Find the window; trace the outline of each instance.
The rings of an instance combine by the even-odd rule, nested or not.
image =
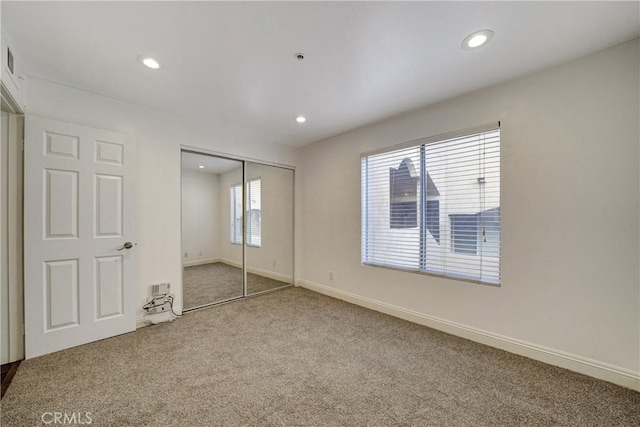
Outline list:
[[[377,265],[495,284],[500,283],[500,251],[501,233],[500,210],[500,129],[495,125],[405,144],[400,147],[363,155],[361,161],[362,185],[362,263],[370,265]]]
[[[246,192],[247,198],[246,202],[247,216],[247,244],[250,246],[261,247],[261,178],[247,181],[246,188]],[[230,197],[231,205],[231,243],[238,244],[242,244],[243,240],[242,236],[243,224],[242,185],[239,184],[231,187],[231,193]]]

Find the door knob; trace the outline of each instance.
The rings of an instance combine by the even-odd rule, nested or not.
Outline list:
[[[134,245],[130,242],[125,242],[123,246],[123,247],[116,249],[119,251],[121,251],[125,249],[131,249],[133,246]]]

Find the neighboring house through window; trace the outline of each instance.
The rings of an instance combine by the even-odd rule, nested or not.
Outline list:
[[[415,168],[410,158],[403,159],[398,168],[390,168],[389,172],[390,178],[390,228],[412,228],[417,226],[417,196],[418,178],[416,175]]]
[[[476,255],[481,253],[487,256],[491,256],[495,257],[499,256],[500,240],[500,207],[492,209],[474,214],[450,214],[453,246],[453,251],[457,253]]]

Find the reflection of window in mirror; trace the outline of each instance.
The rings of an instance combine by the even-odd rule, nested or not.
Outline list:
[[[259,178],[247,182],[247,196],[248,228],[247,237],[249,246],[261,247],[261,179]]]
[[[257,178],[247,182],[247,201],[246,206],[248,217],[247,230],[248,246],[261,247],[261,179]],[[242,207],[242,186],[239,184],[231,187],[230,201],[231,207],[231,243],[238,244],[242,244],[242,224],[243,220]]]
[[[236,244],[242,244],[242,187],[240,183],[231,187],[230,201],[231,209],[231,243]]]

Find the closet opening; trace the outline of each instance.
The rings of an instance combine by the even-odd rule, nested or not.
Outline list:
[[[183,304],[182,311],[186,312],[262,294],[292,286],[294,282],[293,255],[294,168],[183,149],[181,155],[182,170],[181,177],[182,228]]]

